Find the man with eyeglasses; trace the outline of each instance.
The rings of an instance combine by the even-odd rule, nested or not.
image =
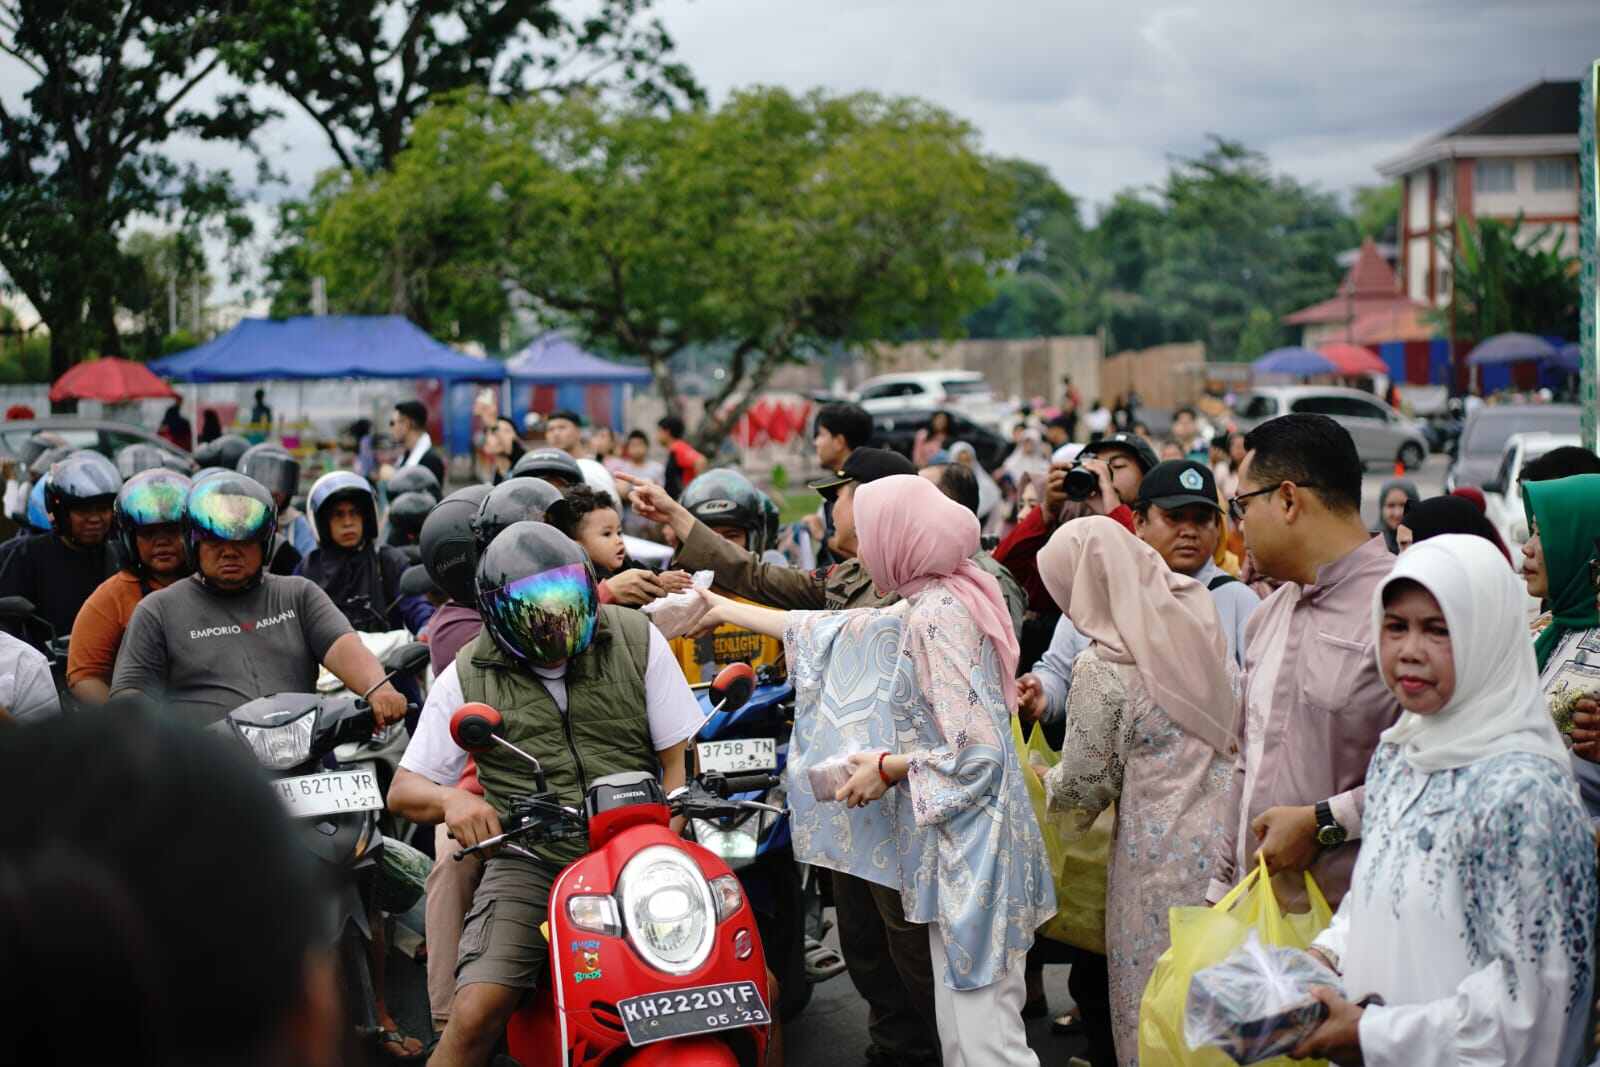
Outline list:
[[[1360,514],[1362,466],[1349,432],[1325,415],[1291,414],[1263,423],[1245,437],[1247,453],[1229,509],[1260,572],[1284,583],[1254,611],[1246,630],[1244,705],[1232,808],[1207,899],[1216,900],[1264,854],[1280,901],[1292,910],[1308,909],[1302,871],[1308,870],[1334,908],[1348,889],[1359,845],[1366,768],[1382,732],[1396,721],[1400,708],[1383,683],[1374,657],[1371,614],[1374,591],[1394,565],[1383,538],[1370,534]]]

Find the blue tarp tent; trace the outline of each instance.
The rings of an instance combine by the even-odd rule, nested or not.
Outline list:
[[[545,414],[558,409],[572,410],[586,414],[591,421],[604,423],[619,431],[626,431],[626,386],[649,385],[653,380],[652,372],[644,368],[612,362],[585,351],[560,333],[550,332],[536,339],[505,362],[510,379],[519,386],[532,386],[533,390],[517,389],[512,394],[513,417],[519,419],[530,407]]]
[[[465,355],[443,345],[401,316],[356,316],[334,315],[276,320],[247,318],[226,333],[201,346],[150,363],[151,370],[172,380],[197,383],[278,379],[301,380],[345,377],[360,378],[432,379],[447,381],[501,381],[506,375],[502,363]]]

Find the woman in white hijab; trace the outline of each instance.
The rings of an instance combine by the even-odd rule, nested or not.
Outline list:
[[[956,442],[949,447],[948,452],[951,462],[959,463],[971,470],[977,480],[979,489],[979,503],[978,516],[981,522],[988,522],[1003,497],[997,484],[978,460],[974,447],[968,442]]]
[[[1582,1062],[1592,990],[1596,909],[1595,842],[1576,792],[1565,747],[1544,706],[1533,651],[1522,623],[1525,592],[1493,544],[1475,536],[1442,535],[1408,549],[1376,593],[1373,609],[1379,670],[1406,712],[1383,736],[1368,770],[1362,844],[1350,891],[1312,950],[1341,973],[1346,999],[1324,990],[1317,995],[1329,1005],[1329,1018],[1293,1054],[1375,1067],[1438,1067],[1468,1063],[1481,1067],[1568,1067]]]

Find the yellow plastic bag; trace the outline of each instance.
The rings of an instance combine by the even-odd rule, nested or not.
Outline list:
[[[1036,723],[1027,742],[1023,741],[1020,720],[1011,717],[1013,742],[1022,766],[1025,785],[1045,842],[1047,858],[1053,875],[1058,905],[1057,915],[1037,931],[1043,936],[1103,955],[1105,951],[1105,923],[1107,876],[1115,816],[1114,806],[1101,813],[1089,830],[1075,833],[1065,826],[1060,816],[1046,812],[1043,784],[1030,765],[1030,754],[1053,767],[1060,756],[1049,747]]]
[[[1305,949],[1330,924],[1333,912],[1308,872],[1304,875],[1311,909],[1308,913],[1286,914],[1279,909],[1263,857],[1255,868],[1214,907],[1173,907],[1169,913],[1171,946],[1159,959],[1140,1003],[1139,1060],[1141,1067],[1233,1067],[1233,1061],[1216,1047],[1190,1051],[1184,1037],[1184,1018],[1190,981],[1195,973],[1224,960],[1242,945],[1249,931],[1255,929],[1264,944]],[[1281,1057],[1265,1062],[1273,1067],[1288,1067],[1316,1061],[1294,1061]]]

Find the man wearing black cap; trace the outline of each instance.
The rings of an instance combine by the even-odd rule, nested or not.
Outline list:
[[[895,452],[874,448],[856,448],[840,468],[810,486],[832,500],[838,550],[851,556],[843,563],[809,572],[768,563],[728,542],[693,517],[660,487],[620,474],[617,480],[632,487],[631,503],[638,515],[671,527],[680,544],[674,565],[690,571],[712,569],[716,586],[736,596],[777,608],[809,610],[884,606],[900,598],[893,594],[879,596],[856,554],[858,542],[853,510],[855,487],[891,475],[918,473],[909,460]],[[830,872],[841,947],[853,984],[869,1005],[869,1061],[890,1064],[939,1064],[940,1058],[934,1007],[934,978],[926,926],[906,920],[899,892],[838,872]]]

